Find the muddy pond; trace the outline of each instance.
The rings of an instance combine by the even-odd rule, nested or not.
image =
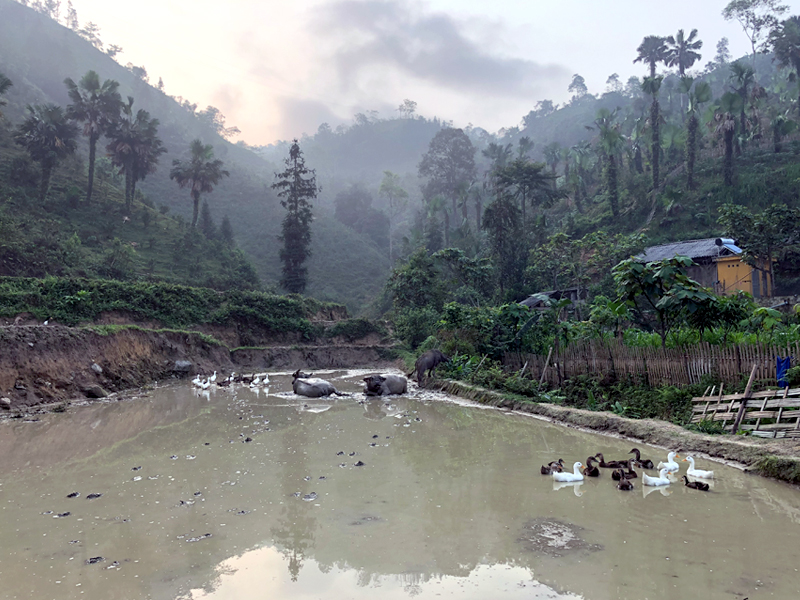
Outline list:
[[[188,381],[154,389],[135,399],[71,407],[68,412],[0,423],[0,599],[214,599],[239,600],[417,598],[583,598],[588,600],[705,598],[710,599],[800,598],[800,490],[699,458],[697,466],[717,473],[710,492],[695,491],[675,482],[665,489],[643,488],[639,477],[631,493],[617,490],[608,470],[578,486],[558,484],[539,473],[541,464],[561,456],[569,465],[599,451],[609,458],[627,458],[632,442],[585,433],[525,416],[480,407],[413,387],[407,396],[365,400],[360,386],[364,371],[331,371],[318,374],[353,396],[313,400],[293,395],[288,374],[272,374],[269,388],[232,387],[197,391]],[[665,451],[639,444],[645,458],[665,459]]]

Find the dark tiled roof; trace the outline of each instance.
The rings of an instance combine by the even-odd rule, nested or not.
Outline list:
[[[677,255],[687,256],[694,259],[722,256],[740,255],[743,251],[734,244],[734,240],[721,238],[722,246],[716,243],[717,237],[704,239],[677,242],[646,248],[643,254],[637,255],[637,259],[643,262],[657,261],[672,258]]]

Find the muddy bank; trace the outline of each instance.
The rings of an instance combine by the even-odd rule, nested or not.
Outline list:
[[[226,346],[198,332],[190,332],[136,328],[121,328],[109,331],[59,326],[28,325],[0,327],[0,414],[35,406],[51,404],[78,398],[98,398],[112,393],[144,386],[153,382],[170,378],[191,376],[197,373],[210,374],[214,369],[224,374],[234,370],[285,368],[329,368],[347,366],[371,366],[392,364],[391,350],[384,346],[354,344],[334,346],[281,346],[259,349],[240,349],[232,351]]]
[[[678,450],[682,453],[701,453],[710,457],[737,464],[748,471],[800,485],[800,440],[794,439],[773,440],[740,436],[706,435],[693,432],[668,422],[644,419],[638,420],[625,418],[606,412],[595,412],[550,404],[514,401],[494,392],[461,382],[448,380],[435,382],[430,386],[447,393],[488,405],[537,415],[553,421],[667,448]]]

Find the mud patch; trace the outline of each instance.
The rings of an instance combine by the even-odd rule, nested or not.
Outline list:
[[[556,557],[561,557],[567,554],[586,551],[592,552],[602,550],[604,546],[597,544],[590,544],[584,540],[582,536],[583,528],[575,525],[554,519],[539,518],[528,522],[524,525],[522,533],[518,540],[526,551]]]

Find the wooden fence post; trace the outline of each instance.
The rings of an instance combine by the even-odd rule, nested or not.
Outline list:
[[[545,364],[542,371],[539,383],[539,387],[540,389],[544,381],[546,373],[550,360],[553,351],[553,347],[551,346],[549,350]]]
[[[744,415],[747,402],[752,393],[752,388],[758,364],[759,363],[754,363],[743,397],[741,400],[740,406],[732,428],[732,435],[736,434]]]

